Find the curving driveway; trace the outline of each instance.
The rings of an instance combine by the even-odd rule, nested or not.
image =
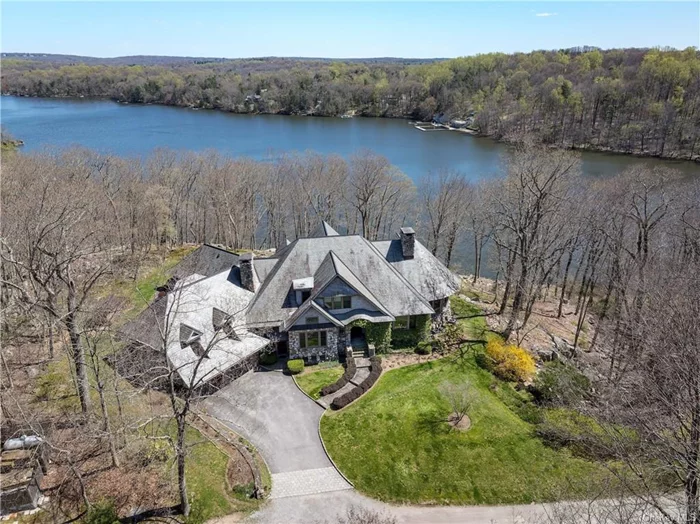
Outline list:
[[[559,507],[549,504],[538,504],[506,506],[395,506],[371,499],[355,491],[334,467],[326,455],[318,434],[318,423],[324,410],[300,391],[291,378],[278,371],[257,371],[248,373],[203,402],[203,406],[211,414],[256,445],[265,459],[271,471],[273,484],[269,502],[251,516],[250,520],[263,524],[313,523],[332,524],[345,515],[348,508],[355,507],[370,509],[395,518],[400,524],[441,524],[453,523],[476,524],[529,524],[551,522],[548,517],[564,510],[572,522],[590,523],[587,517],[590,502],[573,503]],[[238,524],[240,516],[236,514],[213,520],[217,524]],[[605,510],[605,500],[600,507]]]
[[[325,453],[318,432],[318,424],[324,410],[300,391],[291,378],[278,370],[249,372],[204,401],[202,406],[212,415],[252,442],[259,450],[267,463],[272,475],[272,486],[271,499],[294,497],[351,489],[351,485],[339,474]]]

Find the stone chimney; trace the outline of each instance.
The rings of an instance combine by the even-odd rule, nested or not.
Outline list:
[[[400,229],[400,238],[401,242],[402,252],[404,259],[414,259],[415,237],[415,231],[410,227],[404,227]]]
[[[259,280],[256,273],[254,263],[254,254],[252,253],[245,253],[239,257],[239,263],[241,283],[244,288],[249,291],[254,292],[256,291],[259,284]]]

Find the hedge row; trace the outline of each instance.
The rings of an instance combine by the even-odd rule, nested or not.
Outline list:
[[[331,404],[331,408],[337,410],[346,406],[358,398],[373,386],[381,374],[382,369],[380,359],[376,356],[370,358],[370,374],[362,383],[343,395],[334,399]]]
[[[334,383],[321,389],[320,395],[325,396],[336,392],[346,385],[353,377],[355,375],[356,369],[354,358],[348,357],[345,364],[345,370],[343,375]]]

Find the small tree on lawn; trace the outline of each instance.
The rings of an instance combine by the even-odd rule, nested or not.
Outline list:
[[[450,422],[456,426],[467,416],[473,405],[474,398],[471,392],[469,381],[464,381],[460,383],[452,382],[443,382],[438,389],[443,398],[448,402],[451,410]]]

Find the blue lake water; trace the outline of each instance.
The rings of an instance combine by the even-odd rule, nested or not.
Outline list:
[[[507,146],[489,139],[450,131],[420,131],[405,120],[370,118],[341,119],[268,115],[239,115],[220,112],[153,105],[126,105],[103,100],[44,99],[3,96],[0,100],[0,121],[11,134],[25,142],[22,151],[31,152],[45,148],[64,147],[76,145],[126,156],[143,156],[158,148],[201,151],[214,149],[231,156],[246,156],[257,159],[268,159],[278,154],[310,150],[326,154],[337,154],[348,157],[364,148],[385,156],[415,181],[429,173],[445,168],[464,172],[472,181],[503,175],[503,159]],[[601,153],[582,153],[582,169],[587,176],[612,176],[635,164],[661,165],[678,168],[688,176],[700,175],[700,165],[688,162],[673,162]],[[472,266],[473,251],[470,241],[457,246],[453,262],[462,269],[469,270]],[[494,276],[494,268],[484,259],[484,276]]]
[[[283,152],[311,150],[326,154],[334,153],[347,157],[362,149],[370,149],[385,157],[416,181],[429,172],[447,168],[463,172],[472,180],[497,176],[503,172],[502,158],[507,146],[489,139],[450,131],[420,131],[405,120],[370,118],[343,119],[268,115],[239,115],[213,111],[188,109],[155,105],[126,105],[104,100],[44,99],[3,96],[0,100],[0,117],[3,125],[11,134],[25,142],[24,151],[33,151],[46,147],[78,145],[106,152],[129,156],[142,156],[157,148],[200,150],[214,149],[232,156],[246,156],[262,160]],[[672,162],[600,153],[583,153],[583,171],[590,176],[611,176],[635,163],[661,164],[676,167],[687,173],[700,173],[700,166],[686,162]]]

